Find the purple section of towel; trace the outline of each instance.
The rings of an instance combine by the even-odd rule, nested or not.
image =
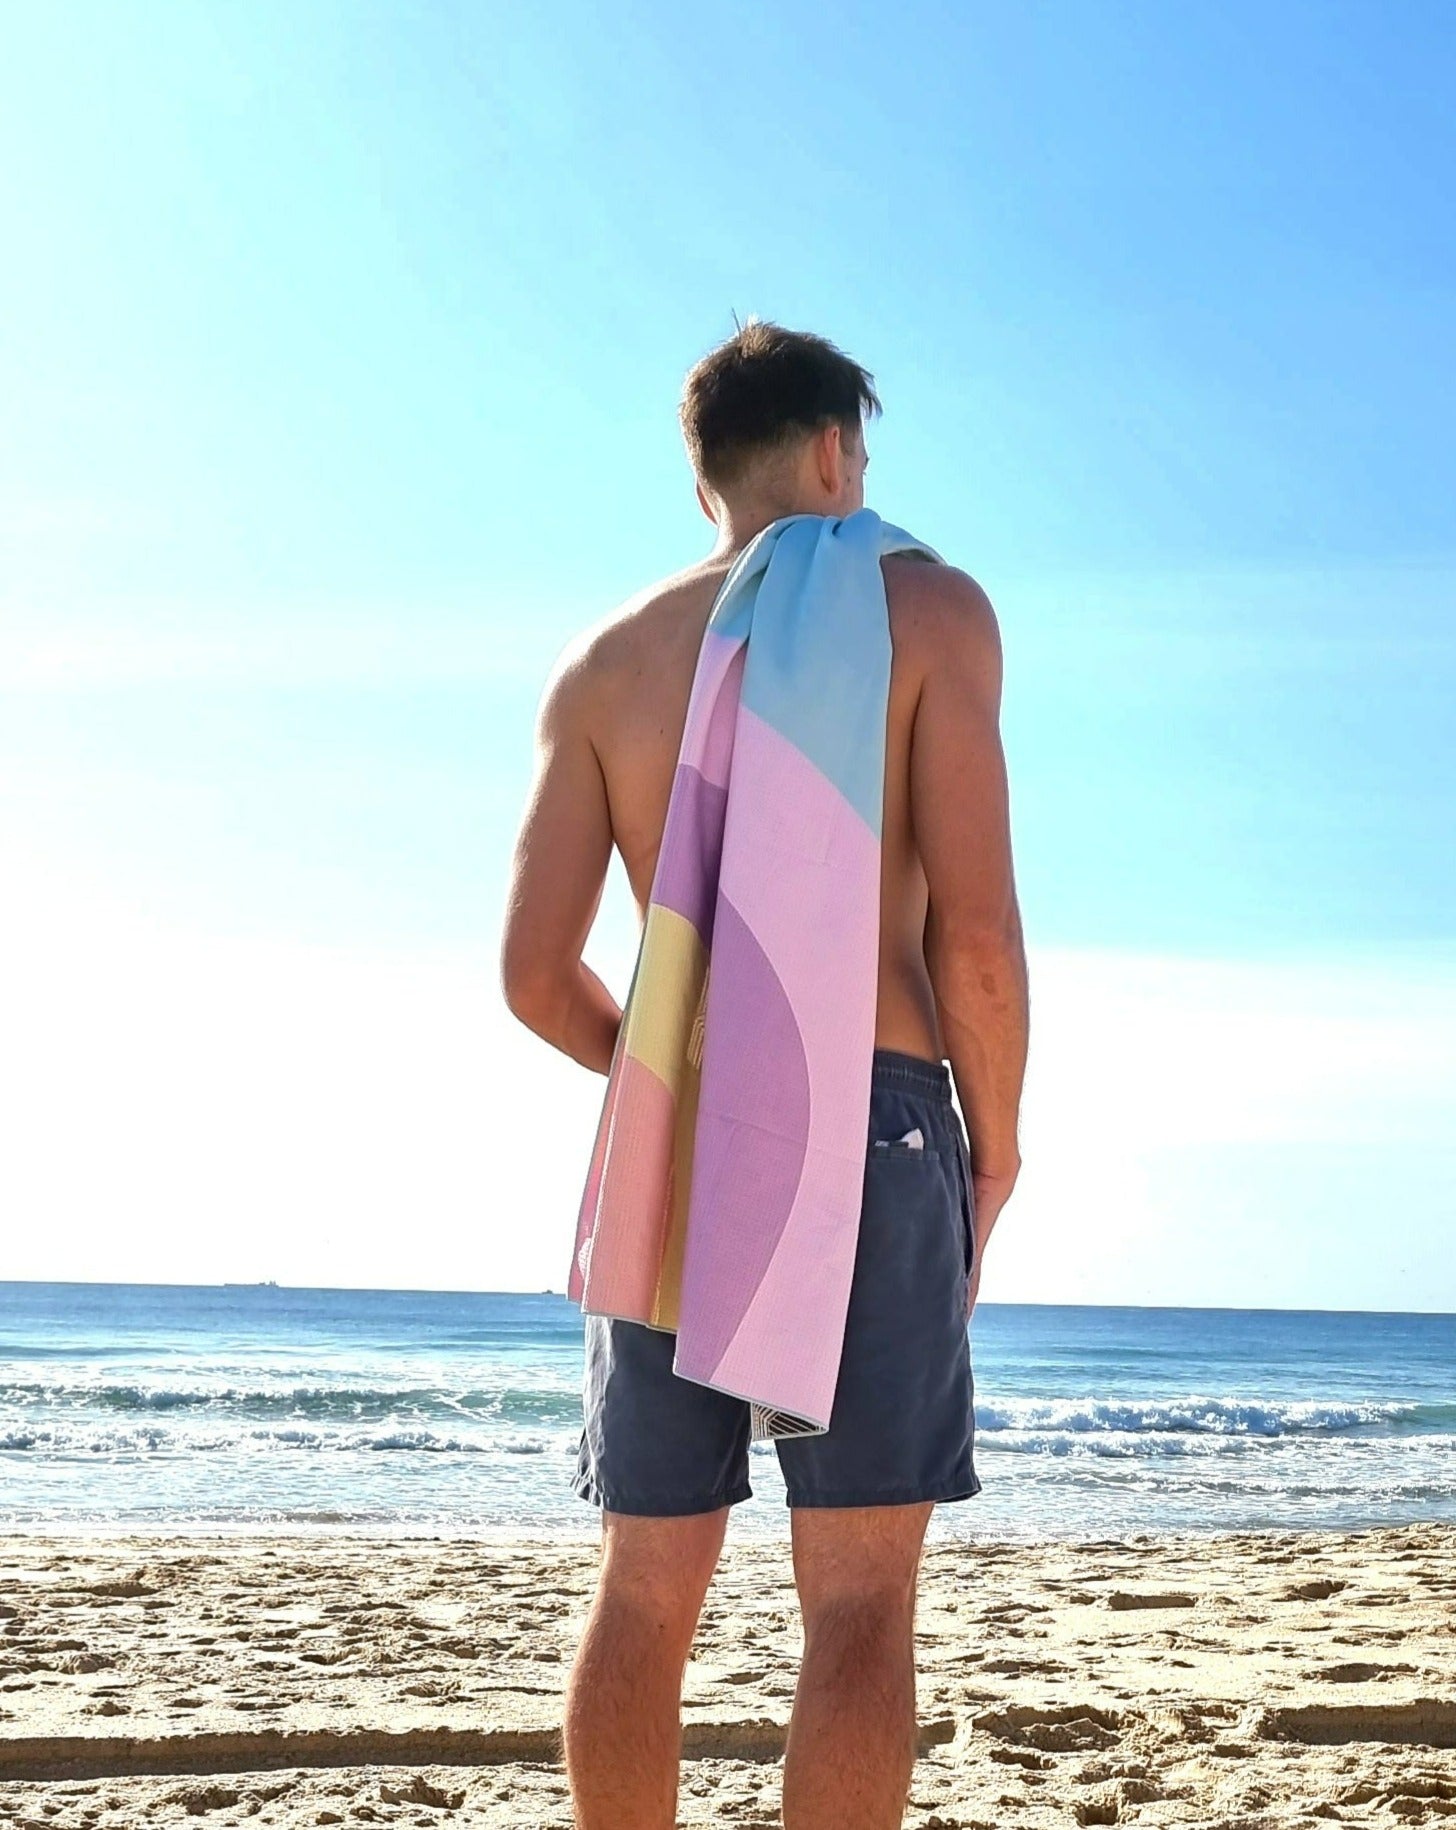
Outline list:
[[[795,1017],[774,968],[731,901],[718,896],[707,1017],[713,1041],[699,1097],[693,1184],[684,1267],[677,1367],[684,1376],[709,1381],[741,1323],[777,1247],[798,1189],[809,1130],[809,1071]]]
[[[706,780],[697,768],[681,763],[676,770],[667,820],[652,891],[652,901],[674,911],[693,924],[706,947],[712,944],[714,906],[722,847],[727,790]]]

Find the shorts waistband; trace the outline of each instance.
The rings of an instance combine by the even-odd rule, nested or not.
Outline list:
[[[946,1061],[936,1061],[892,1049],[876,1048],[873,1053],[872,1086],[890,1086],[916,1091],[926,1096],[951,1103],[951,1075]]]

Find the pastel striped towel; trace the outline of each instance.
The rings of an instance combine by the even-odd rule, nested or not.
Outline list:
[[[754,1439],[827,1431],[842,1349],[863,1192],[878,972],[881,819],[891,646],[881,555],[909,551],[938,562],[935,551],[865,508],[844,518],[799,514],[771,522],[736,559],[715,599],[700,650],[642,937],[590,1161],[568,1291],[584,1310],[675,1332],[674,1372],[749,1401]]]

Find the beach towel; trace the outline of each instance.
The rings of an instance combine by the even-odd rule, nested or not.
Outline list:
[[[846,517],[790,514],[764,528],[735,560],[717,595],[702,639],[653,883],[582,1198],[568,1292],[584,1311],[675,1332],[674,1373],[749,1401],[753,1439],[826,1432],[840,1363],[863,1193],[878,972],[881,825],[891,644],[881,556],[908,551],[939,562],[935,551],[865,508]]]

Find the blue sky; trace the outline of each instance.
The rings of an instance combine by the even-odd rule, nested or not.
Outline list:
[[[874,370],[887,413],[871,430],[871,503],[978,576],[1000,609],[1007,662],[1005,728],[1035,1009],[1020,1188],[986,1264],[985,1298],[1456,1308],[1456,935],[1453,381],[1456,259],[1447,234],[1456,20],[1439,5],[1182,8],[1068,2],[1059,6],[741,11],[728,28],[669,7],[60,6],[15,14],[0,90],[0,841],[11,877],[0,1091],[23,1145],[0,1171],[0,1204],[23,1225],[10,1274],[559,1287],[598,1083],[548,1059],[495,1006],[494,941],[540,679],[571,631],[708,545],[674,424],[682,373],[748,310],[829,334]],[[631,909],[616,877],[593,946],[620,996],[631,964]],[[536,1179],[492,1158],[499,1126],[541,1152]]]

